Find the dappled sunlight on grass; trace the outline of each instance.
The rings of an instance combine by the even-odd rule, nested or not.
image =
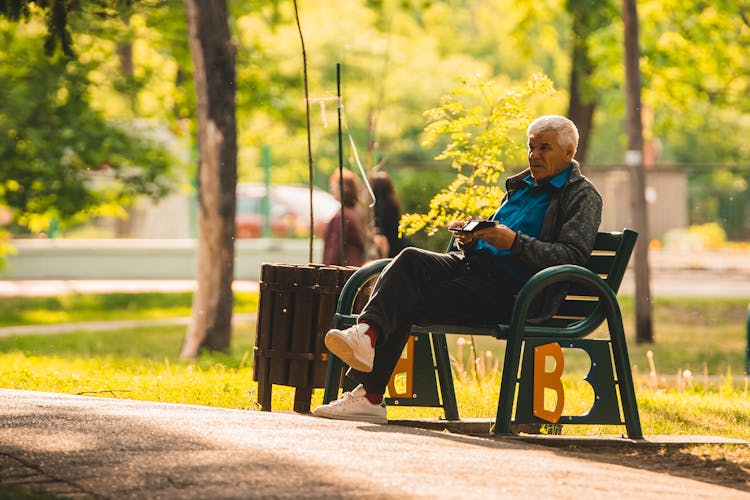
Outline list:
[[[169,327],[37,337],[0,338],[0,386],[7,388],[69,393],[74,394],[192,404],[251,410],[258,410],[257,385],[253,380],[251,339],[254,335],[254,323],[235,328],[235,345],[231,354],[204,355],[193,362],[176,359],[185,327]],[[705,434],[750,439],[750,398],[744,386],[725,376],[706,388],[700,383],[685,385],[679,391],[673,386],[649,387],[643,383],[636,386],[644,434]],[[494,369],[480,378],[470,369],[454,379],[461,418],[494,419],[500,382],[500,372]],[[591,400],[591,387],[582,380],[582,371],[564,379],[566,399],[565,414],[582,414]],[[390,406],[388,418],[439,418],[444,415],[441,409]],[[625,431],[622,426],[564,426],[562,434],[575,435],[619,434]],[[295,388],[274,385],[272,407],[274,411],[292,411]],[[322,402],[322,388],[314,391],[311,404],[313,408]]]
[[[0,379],[4,380],[3,386],[7,388],[33,390],[105,397],[192,404],[245,409],[253,409],[255,405],[249,395],[254,386],[251,367],[229,368],[224,365],[199,366],[194,364],[152,363],[134,363],[132,359],[125,359],[102,356],[74,359],[55,356],[27,356],[18,353],[0,355]]]
[[[134,399],[183,403],[250,409],[256,407],[250,394],[254,389],[252,368],[248,363],[252,358],[251,331],[254,332],[254,323],[237,325],[234,329],[235,342],[231,353],[205,355],[194,361],[178,360],[179,349],[186,330],[184,326],[132,329],[103,332],[82,332],[73,334],[0,338],[0,386],[7,388],[68,393]]]
[[[28,324],[52,324],[70,322],[70,314],[64,311],[55,311],[40,309],[35,310],[30,310],[19,314],[19,317],[22,322]]]
[[[254,322],[237,323],[233,329],[233,346],[230,353],[205,354],[192,361],[179,360],[178,356],[186,330],[186,326],[167,326],[39,336],[0,337],[0,387],[203,405],[252,410],[258,410],[257,383],[253,380],[252,351],[256,332]],[[632,330],[628,329],[630,354],[644,434],[703,434],[750,439],[750,401],[745,380],[737,376],[744,367],[744,325],[735,321],[747,306],[732,300],[666,304],[664,309],[657,309],[656,345],[636,345],[631,341]],[[495,419],[500,373],[505,343],[490,338],[450,335],[448,339],[460,416],[464,418]],[[590,408],[593,398],[591,387],[583,379],[590,364],[585,359],[579,364],[572,353],[566,356],[564,415],[583,414]],[[119,296],[100,301],[82,296],[65,305],[88,310],[87,317],[99,319],[102,314],[120,315],[134,297]],[[153,311],[172,312],[188,306],[189,296],[145,297],[137,299],[133,311],[143,317]],[[390,406],[389,418],[439,418],[444,415],[441,409]],[[274,385],[272,393],[273,411],[292,411],[295,388]],[[577,435],[622,434],[624,426],[564,426],[562,434]],[[43,310],[47,303],[34,302],[20,308],[25,311]],[[313,408],[322,402],[322,389],[315,389],[311,403]],[[244,298],[245,308],[255,307],[257,297]],[[715,308],[722,310],[722,316],[709,313]],[[647,351],[656,374],[652,376]],[[13,315],[6,306],[4,314],[8,317]],[[56,317],[52,308],[48,317]]]
[[[253,347],[257,325],[253,321],[234,324],[230,353],[205,353],[192,361],[178,359],[187,326],[142,327],[99,332],[85,331],[56,335],[0,337],[0,387],[101,397],[211,406],[246,411],[259,411],[258,384],[253,379]],[[635,345],[633,338],[632,316],[626,299],[626,330],[639,410],[644,436],[697,435],[750,440],[750,400],[746,379],[740,376],[744,366],[746,304],[718,300],[671,304],[655,309],[655,345]],[[448,340],[459,412],[462,419],[495,420],[505,343],[492,338],[449,335]],[[109,298],[101,303],[89,298],[69,303],[13,303],[0,308],[0,324],[22,324],[26,322],[69,321],[180,316],[189,312],[189,297],[145,297],[129,302],[133,297]],[[619,447],[608,451],[586,450],[586,457],[610,457],[613,463],[649,468],[658,471],[699,473],[705,467],[707,478],[715,477],[715,470],[732,471],[741,483],[750,465],[750,448],[739,445],[703,445],[653,450],[642,449],[630,457]],[[565,394],[564,415],[583,414],[591,408],[594,390],[583,379],[591,363],[575,349],[565,355],[565,369],[562,380]],[[626,434],[625,425],[562,425],[563,436],[618,436]],[[444,418],[442,408],[388,407],[388,419]],[[295,388],[273,385],[271,407],[276,412],[293,412]],[[239,312],[255,311],[257,295],[245,299]],[[322,403],[323,388],[313,390],[311,409]],[[545,408],[553,408],[557,397],[554,392],[545,397]]]
[[[724,389],[719,392],[706,392],[699,390],[692,392],[671,390],[641,391],[638,398],[644,428],[651,434],[694,434],[717,435],[746,439],[750,439],[750,397],[742,387],[730,387],[725,385]]]
[[[0,304],[0,326],[38,324],[51,324],[73,322],[136,319],[147,319],[191,316],[192,293],[111,293],[109,294],[73,294],[50,297],[4,297]],[[235,292],[235,313],[257,312],[258,294],[250,292]]]

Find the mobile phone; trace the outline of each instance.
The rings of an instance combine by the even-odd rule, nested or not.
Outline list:
[[[463,227],[450,228],[450,230],[455,232],[470,233],[482,229],[495,226],[496,222],[492,220],[470,220],[465,223]]]

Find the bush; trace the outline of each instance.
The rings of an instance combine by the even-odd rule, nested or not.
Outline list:
[[[668,232],[665,236],[665,246],[671,249],[683,251],[716,250],[721,249],[727,241],[727,236],[725,230],[715,222],[698,225],[692,225],[685,229],[675,229]]]

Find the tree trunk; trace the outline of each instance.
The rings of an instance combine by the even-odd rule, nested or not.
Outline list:
[[[116,52],[120,62],[120,70],[123,78],[128,86],[133,82],[134,69],[133,52],[132,41],[126,40],[117,44]],[[132,236],[133,230],[133,220],[135,212],[135,207],[131,205],[124,208],[127,214],[125,218],[119,218],[115,220],[115,236],[119,238]],[[137,116],[137,93],[128,91],[125,95],[128,100],[133,114]],[[129,16],[123,16],[123,22],[127,25],[131,24]]]
[[[580,22],[574,15],[573,24],[573,44],[571,66],[570,92],[568,116],[577,126],[580,135],[576,158],[579,163],[584,164],[587,152],[590,134],[593,124],[593,117],[596,105],[596,95],[592,95],[593,90],[584,86],[591,80],[594,69],[588,54],[588,47],[586,38],[587,34],[581,34],[579,28]]]
[[[230,345],[233,301],[232,288],[233,275],[237,169],[237,156],[235,110],[235,74],[234,49],[231,43],[228,22],[228,9],[226,0],[185,0],[198,106],[198,142],[200,158],[198,172],[198,251],[197,288],[193,296],[192,319],[186,335],[181,354],[182,358],[195,358],[202,349],[227,351]]]
[[[643,163],[643,146],[640,93],[641,86],[639,64],[638,22],[636,0],[623,0],[622,11],[624,26],[626,85],[626,111],[628,146],[626,161],[631,173],[631,204],[633,216],[633,229],[640,234],[634,249],[635,289],[636,341],[640,343],[653,343],[652,315],[648,255],[648,243],[649,239],[646,201],[645,196],[645,173]]]

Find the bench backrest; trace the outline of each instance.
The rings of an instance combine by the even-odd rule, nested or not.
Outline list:
[[[598,232],[592,254],[588,262],[584,266],[602,278],[616,295],[620,286],[637,239],[637,233],[631,230],[626,229],[622,232]],[[556,315],[545,323],[545,326],[565,326],[582,319],[591,314],[598,302],[598,298],[581,286],[572,285],[564,302],[560,307]]]

